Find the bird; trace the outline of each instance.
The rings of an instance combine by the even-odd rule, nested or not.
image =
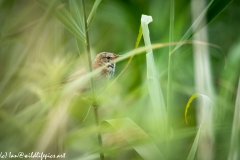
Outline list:
[[[97,87],[102,86],[107,83],[108,80],[114,76],[114,74],[116,66],[115,59],[117,59],[120,55],[108,52],[102,52],[98,54],[97,54],[94,60],[92,65],[94,70],[102,67],[101,72],[100,70],[99,74],[94,77],[94,83]],[[61,85],[54,86],[47,89],[48,90],[59,88],[64,85],[67,84],[68,84],[80,78],[87,73],[87,70],[84,68],[82,68],[80,69],[68,77],[59,84]],[[85,91],[90,89],[89,85],[86,86],[80,89],[80,91]]]

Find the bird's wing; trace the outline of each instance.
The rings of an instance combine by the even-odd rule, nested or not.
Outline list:
[[[68,83],[73,81],[79,78],[85,74],[86,74],[86,72],[85,68],[83,68],[79,70],[74,73],[68,77],[63,81],[60,83],[63,84]]]

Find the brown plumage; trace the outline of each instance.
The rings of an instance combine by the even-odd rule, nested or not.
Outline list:
[[[96,76],[94,77],[94,81],[97,86],[102,85],[102,84],[107,82],[114,74],[116,65],[114,61],[115,59],[119,57],[119,56],[113,53],[106,52],[102,52],[98,54],[97,55],[93,62],[93,68],[96,69],[102,67],[104,67],[103,68],[100,73]],[[62,81],[60,85],[52,87],[46,90],[48,90],[55,89],[60,87],[63,85],[73,81],[79,78],[87,73],[86,69],[84,68],[81,69],[74,73],[63,81]],[[80,90],[85,90],[90,87],[88,86],[87,86],[83,89]]]

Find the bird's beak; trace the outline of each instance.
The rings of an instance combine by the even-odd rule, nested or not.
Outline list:
[[[116,58],[121,57],[124,55],[116,55],[115,53],[114,59],[118,59]]]

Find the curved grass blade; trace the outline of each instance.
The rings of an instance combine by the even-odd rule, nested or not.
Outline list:
[[[54,8],[52,14],[52,15],[60,21],[66,28],[80,40],[83,42],[85,42],[85,34],[83,32],[74,20],[73,18],[61,2],[51,3],[51,1],[47,0],[34,0],[45,9],[47,10],[52,4],[54,5],[53,8]]]
[[[191,96],[187,103],[185,110],[185,117],[184,115],[186,124],[188,124],[187,117],[187,113],[191,103],[192,103],[193,100],[199,96],[199,94],[195,94]]]
[[[185,111],[185,119],[187,124],[187,112],[189,108],[192,101],[196,98],[200,96],[202,97],[202,102],[203,102],[201,107],[205,107],[203,108],[202,119],[202,120],[200,125],[196,136],[194,140],[194,142],[191,149],[189,154],[187,160],[193,160],[195,156],[198,146],[200,137],[203,131],[206,132],[207,129],[208,131],[209,120],[211,113],[211,103],[210,99],[206,96],[202,94],[195,94],[191,96],[186,106]]]
[[[159,79],[155,63],[153,55],[149,33],[148,24],[152,21],[152,17],[150,16],[142,15],[141,22],[143,32],[143,36],[145,44],[145,47],[147,47],[146,52],[147,52],[146,56],[147,64],[147,77],[148,87],[152,103],[153,106],[155,111],[155,117],[157,121],[158,131],[158,132],[162,134],[163,137],[167,135],[167,115],[166,111],[165,104],[161,88],[159,83]]]
[[[88,28],[89,29],[92,23],[96,13],[96,11],[99,5],[102,0],[95,0],[95,2],[91,11],[87,20],[87,24]]]
[[[106,120],[101,123],[101,125],[105,122],[107,123],[117,131],[132,147],[143,159],[158,159],[162,160],[165,159],[159,149],[156,145],[144,131],[135,123],[129,118],[125,118],[121,119],[116,119]],[[140,144],[139,145],[139,141],[143,142],[145,143]]]

